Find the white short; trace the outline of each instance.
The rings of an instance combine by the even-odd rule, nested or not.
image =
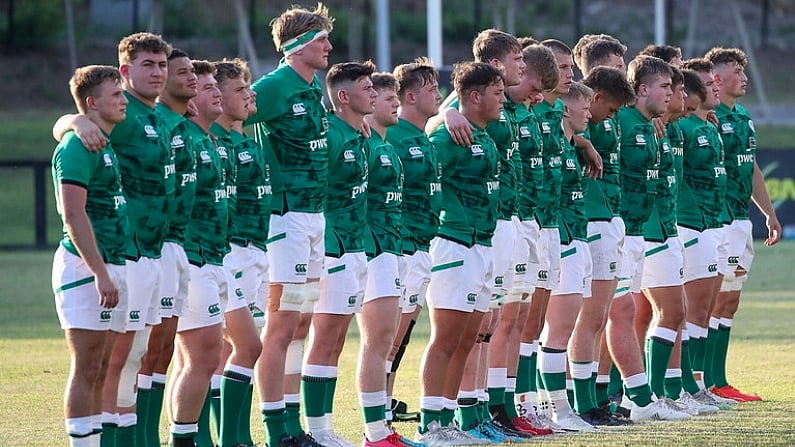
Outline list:
[[[529,289],[539,288],[549,290],[556,288],[560,280],[560,250],[561,250],[559,229],[555,228],[540,228],[536,253],[536,259],[532,259],[527,265],[527,277],[530,284]]]
[[[618,266],[622,257],[622,248],[625,232],[625,226],[623,220],[619,217],[615,217],[608,221],[599,221],[589,222],[587,228],[589,245],[593,263],[593,280],[609,281],[616,278],[618,270]]]
[[[162,270],[162,274],[160,288],[160,310],[162,318],[180,317],[184,308],[187,296],[188,284],[190,280],[189,263],[186,255],[182,246],[173,242],[165,242],[163,245],[160,264]]]
[[[668,238],[664,243],[645,241],[645,256],[642,276],[641,287],[645,289],[650,288],[680,286],[683,284],[684,265],[682,243],[678,236]]]
[[[81,258],[69,252],[59,245],[54,255],[52,273],[52,286],[55,296],[56,310],[62,329],[82,329],[86,330],[124,332],[126,324],[126,309],[128,297],[126,278],[126,267],[121,265],[106,264],[107,272],[119,291],[119,303],[114,309],[106,309],[99,305],[99,298],[96,288],[93,274]]]
[[[404,298],[401,302],[402,313],[413,313],[417,306],[424,306],[429,282],[430,282],[432,261],[429,253],[424,251],[417,250],[413,255],[404,255],[405,266],[403,278],[401,282],[404,288]]]
[[[433,263],[427,298],[429,307],[437,309],[457,310],[467,312],[477,311],[485,313],[488,309],[489,300],[491,293],[491,280],[493,268],[492,248],[478,245],[469,248],[461,244],[445,239],[437,237],[431,241],[429,252]]]
[[[727,244],[727,249],[729,257],[729,266],[740,267],[749,273],[754,257],[754,249],[752,233],[752,222],[749,220],[734,220],[726,228],[725,237]]]
[[[268,275],[269,265],[267,256],[265,251],[251,244],[244,247],[236,244],[231,244],[231,252],[224,257],[224,265],[235,279],[237,285],[241,290],[255,321],[263,320],[266,309],[269,286],[269,279]]]
[[[619,264],[618,281],[614,298],[618,298],[630,292],[637,293],[641,291],[641,283],[644,269],[645,249],[645,242],[643,236],[625,236],[622,251],[622,258]]]
[[[509,292],[513,282],[515,265],[514,254],[518,236],[517,230],[518,218],[515,217],[511,220],[497,220],[492,242],[494,261],[494,270],[492,286],[492,294],[504,297]],[[495,304],[493,298],[491,304]]]
[[[223,323],[223,315],[226,309],[226,305],[229,300],[246,302],[244,298],[238,298],[235,293],[234,281],[226,268],[221,266],[206,264],[201,267],[191,264],[189,270],[191,274],[186,305],[183,313],[178,322],[178,332],[207,327]]]
[[[369,302],[376,299],[386,297],[403,297],[403,288],[400,280],[403,275],[405,263],[402,256],[384,252],[369,260],[367,264],[367,280],[364,297],[364,303]]]
[[[528,274],[528,266],[531,262],[535,265],[538,265],[537,247],[540,228],[535,220],[521,221],[515,221],[517,233],[516,243],[514,248],[513,279],[512,284],[509,284],[510,291],[505,299],[505,303],[522,302],[526,301],[532,293],[535,287],[531,282],[536,280],[537,274],[531,279]],[[528,296],[523,300],[525,293]]]
[[[719,272],[720,252],[720,247],[723,242],[723,234],[715,229],[708,229],[701,232],[680,226],[678,228],[680,240],[683,242],[684,256],[684,275],[683,279],[685,283],[699,279],[717,276]]]
[[[556,288],[552,289],[551,295],[581,294],[585,298],[591,297],[592,267],[592,259],[589,248],[589,244],[583,241],[578,240],[574,240],[569,244],[561,247],[560,273],[560,281]]]
[[[322,272],[325,249],[324,240],[325,220],[322,213],[287,212],[283,215],[271,215],[268,242],[269,278],[271,283],[281,284],[286,283],[301,284],[307,282],[307,278],[319,278]]]
[[[142,257],[135,261],[127,261],[127,280],[129,297],[126,327],[126,331],[136,331],[143,330],[146,325],[156,325],[161,322],[160,311],[160,285],[162,277],[161,260]]]
[[[313,313],[328,314],[351,315],[360,311],[364,296],[367,279],[367,260],[364,252],[344,253],[341,258],[326,257],[324,263],[324,272],[320,279],[319,287],[320,293],[319,300],[314,303]]]

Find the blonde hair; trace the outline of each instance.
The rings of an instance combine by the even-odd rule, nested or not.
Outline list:
[[[96,96],[99,94],[100,87],[105,81],[110,80],[115,82],[121,85],[122,79],[119,70],[115,67],[104,65],[90,65],[82,67],[76,69],[69,82],[70,91],[76,105],[80,113],[84,115],[87,111],[86,102],[87,97]]]
[[[305,33],[311,31],[325,31],[329,33],[333,30],[334,19],[330,16],[328,8],[320,2],[316,6],[314,10],[309,10],[303,7],[294,5],[279,16],[271,20],[270,24],[273,41],[277,51],[283,51],[284,44],[290,40],[300,36]]]

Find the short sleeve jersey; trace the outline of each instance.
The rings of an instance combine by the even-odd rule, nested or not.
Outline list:
[[[59,184],[70,184],[85,188],[87,192],[85,210],[93,230],[98,250],[105,263],[123,265],[125,261],[125,249],[130,232],[127,216],[126,200],[122,190],[119,165],[115,154],[110,144],[97,153],[89,152],[73,132],[68,132],[54,151],[52,162],[52,174],[58,212],[63,215]],[[61,245],[72,254],[80,256],[64,225]]]
[[[564,148],[561,185],[559,224],[560,243],[566,245],[575,240],[587,241],[587,227],[588,219],[585,213],[584,206],[583,181],[582,169],[578,159],[576,150],[570,140],[564,140],[565,144]]]
[[[606,221],[619,214],[621,197],[620,178],[620,145],[621,131],[617,121],[613,118],[609,118],[597,123],[589,123],[586,136],[591,142],[597,152],[601,157],[603,164],[603,173],[600,179],[584,178],[585,188],[584,194],[585,200],[585,211],[590,221]]]
[[[654,204],[659,173],[659,157],[658,144],[653,123],[634,107],[622,107],[617,115],[621,133],[620,181],[621,191],[620,214],[625,224],[627,236],[643,236],[643,224],[647,221]]]
[[[536,213],[537,219],[541,228],[558,228],[558,212],[560,203],[563,147],[565,143],[562,124],[563,116],[563,102],[559,98],[554,104],[544,101],[533,107],[538,119],[543,142],[544,180],[540,191]]]
[[[233,161],[236,166],[236,193],[234,213],[230,218],[235,220],[234,231],[229,240],[236,245],[243,246],[250,244],[264,251],[268,250],[266,244],[269,227],[272,193],[272,188],[270,182],[270,168],[266,155],[266,151],[254,140],[239,132],[233,130],[229,133],[233,144]]]
[[[394,147],[380,136],[376,131],[372,131],[368,146],[368,179],[367,202],[367,219],[369,231],[365,236],[365,250],[368,256],[372,258],[382,253],[402,254],[401,221],[402,193],[404,176],[401,161]]]
[[[184,247],[187,257],[192,264],[200,266],[206,264],[223,266],[223,257],[229,251],[227,238],[229,206],[227,200],[227,191],[224,177],[225,173],[222,161],[214,139],[195,123],[190,120],[188,128],[188,132],[194,143],[197,156],[197,175],[195,199],[190,222],[187,229]]]
[[[195,174],[196,160],[191,141],[186,135],[187,121],[185,117],[173,111],[163,104],[158,102],[156,109],[165,123],[167,128],[170,132],[171,148],[174,154],[175,176],[175,188],[174,197],[170,206],[171,218],[165,240],[182,244],[192,209],[195,191],[196,172]]]
[[[420,128],[400,118],[397,124],[387,129],[386,138],[395,149],[402,163],[404,175],[402,210],[401,218],[402,250],[404,254],[413,254],[416,250],[428,251],[431,239],[436,235],[439,225],[439,213],[442,207],[441,168],[436,148]]]
[[[452,141],[446,126],[440,126],[430,136],[430,140],[437,148],[442,166],[442,177],[443,201],[438,236],[471,247],[475,245],[490,246],[496,224],[499,195],[499,157],[496,145],[484,129],[476,127],[473,133],[473,144],[467,148],[460,147]]]
[[[132,235],[128,242],[126,256],[132,259],[137,259],[141,256],[159,259],[171,216],[170,203],[173,198],[176,184],[174,155],[170,142],[170,134],[160,114],[125,91],[128,101],[126,119],[116,125],[110,135],[110,140],[119,161],[123,189],[128,202],[128,213]]]
[[[747,110],[737,103],[733,110],[724,104],[717,106],[716,112],[719,122],[719,131],[724,145],[725,155],[725,166],[727,175],[726,200],[730,220],[743,219],[749,219],[748,203],[752,194],[753,184],[753,174],[756,149],[756,135],[753,121]]]
[[[543,187],[544,166],[543,155],[543,142],[537,116],[533,110],[522,104],[516,108],[516,118],[517,122],[519,150],[521,162],[521,177],[519,181],[518,202],[517,209],[519,218],[524,221],[534,220],[540,192]]]
[[[332,113],[328,117],[329,123],[328,140],[329,170],[325,217],[326,221],[325,234],[325,250],[327,256],[340,257],[347,252],[364,252],[364,236],[366,228],[367,207],[368,170],[366,149],[366,141],[359,131]]]
[[[723,223],[721,216],[725,205],[726,185],[726,170],[723,163],[723,144],[717,128],[711,123],[693,114],[679,121],[683,133],[683,181],[679,189],[677,208],[677,218],[680,225],[699,230],[721,227]]]
[[[322,90],[319,78],[315,76],[312,82],[308,83],[296,73],[292,67],[282,61],[277,68],[254,83],[252,88],[257,94],[258,113],[248,119],[246,124],[255,124],[255,141],[262,142],[266,137],[271,145],[262,144],[264,148],[270,147],[273,152],[272,162],[274,199],[273,210],[280,214],[289,211],[316,213],[324,211],[328,171],[327,122],[325,109],[322,103]]]
[[[678,235],[676,216],[677,179],[675,168],[675,158],[671,135],[669,127],[664,138],[659,140],[659,177],[656,182],[657,186],[655,199],[650,216],[644,226],[644,238],[649,241],[662,242],[669,238]]]

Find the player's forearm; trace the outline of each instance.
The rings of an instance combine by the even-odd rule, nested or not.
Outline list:
[[[62,116],[58,119],[54,125],[52,130],[54,139],[59,142],[60,142],[64,134],[70,130],[74,129],[74,125],[76,118],[81,115],[75,114],[67,114]]]
[[[763,215],[767,217],[774,216],[775,212],[767,190],[763,174],[762,174],[761,170],[755,161],[754,163],[752,190],[752,200]]]

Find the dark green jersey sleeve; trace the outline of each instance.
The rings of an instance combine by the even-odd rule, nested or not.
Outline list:
[[[404,175],[401,161],[394,147],[382,138],[377,132],[373,131],[368,143],[368,180],[367,203],[367,220],[369,231],[365,236],[365,250],[369,258],[375,257],[382,253],[402,254],[401,220],[403,179]]]
[[[519,150],[522,168],[519,182],[518,205],[518,215],[521,220],[531,220],[535,219],[536,208],[543,185],[544,177],[543,142],[537,117],[534,111],[521,104],[516,110],[518,132],[519,138]]]
[[[679,121],[683,132],[683,180],[679,190],[677,208],[677,220],[680,225],[700,230],[720,227],[723,223],[721,216],[725,205],[726,183],[726,170],[723,163],[723,145],[717,129],[712,123],[703,120],[694,114]]]
[[[561,172],[563,149],[565,142],[562,125],[563,113],[563,104],[561,100],[557,100],[553,105],[545,101],[533,107],[537,115],[543,143],[543,159],[544,163],[542,188],[539,192],[536,214],[539,225],[543,228],[558,228],[558,217],[561,189]]]
[[[422,130],[401,118],[396,125],[388,128],[386,138],[395,149],[402,163],[404,175],[402,211],[402,234],[404,254],[412,254],[417,250],[428,251],[431,239],[436,235],[439,225],[439,214],[442,205],[441,168],[436,148]]]
[[[719,120],[719,129],[725,152],[726,184],[726,198],[727,210],[731,219],[749,219],[749,203],[753,188],[753,176],[754,164],[757,146],[755,128],[750,115],[747,110],[737,103],[733,110],[722,103],[715,111]]]
[[[283,61],[275,70],[255,82],[252,88],[257,94],[258,113],[248,119],[246,123],[255,125],[255,139],[260,142],[267,138],[273,151],[274,191],[273,210],[278,213],[293,211],[316,213],[324,211],[328,169],[327,131],[328,127],[325,108],[322,103],[322,91],[320,81],[316,75],[312,83],[308,83]]]
[[[583,181],[582,169],[579,163],[576,150],[570,141],[565,140],[561,181],[560,209],[559,218],[559,231],[561,244],[568,244],[575,240],[587,241],[587,227],[588,219],[585,213],[584,206]]]
[[[171,148],[174,154],[175,174],[175,190],[173,199],[169,207],[171,214],[168,230],[165,240],[182,244],[192,209],[195,191],[196,171],[196,160],[191,140],[186,134],[187,122],[185,117],[172,111],[162,103],[158,103],[156,109],[165,122],[171,138]]]
[[[329,158],[329,175],[328,179],[325,238],[325,249],[328,256],[339,257],[348,252],[364,252],[364,237],[367,221],[367,205],[368,171],[366,148],[366,141],[359,131],[333,114],[329,114],[328,150]]]
[[[621,144],[620,171],[621,193],[620,214],[625,224],[627,236],[643,236],[643,226],[650,214],[654,204],[659,176],[659,158],[658,143],[653,125],[650,120],[646,118],[634,107],[624,107],[617,114],[619,125],[621,129]]]
[[[470,247],[476,244],[490,246],[497,218],[497,206],[499,198],[499,160],[496,145],[484,129],[476,128],[473,133],[474,144],[467,148],[456,145],[452,140],[445,126],[440,126],[430,136],[430,140],[437,148],[442,166],[442,177],[443,201],[438,235]]]
[[[72,131],[63,136],[61,143],[55,149],[52,160],[52,174],[58,212],[63,214],[60,192],[60,184],[72,184],[86,189],[86,199],[85,210],[91,224],[99,253],[107,264],[124,264],[126,244],[130,234],[127,216],[126,200],[122,190],[119,166],[116,156],[110,145],[95,153],[88,151]],[[64,225],[61,244],[72,254],[80,256]]]
[[[601,178],[595,179],[584,177],[585,187],[585,211],[589,219],[595,221],[606,221],[619,214],[621,197],[620,180],[620,127],[615,119],[609,118],[597,123],[589,123],[587,137],[601,157],[603,164],[603,173]]]

